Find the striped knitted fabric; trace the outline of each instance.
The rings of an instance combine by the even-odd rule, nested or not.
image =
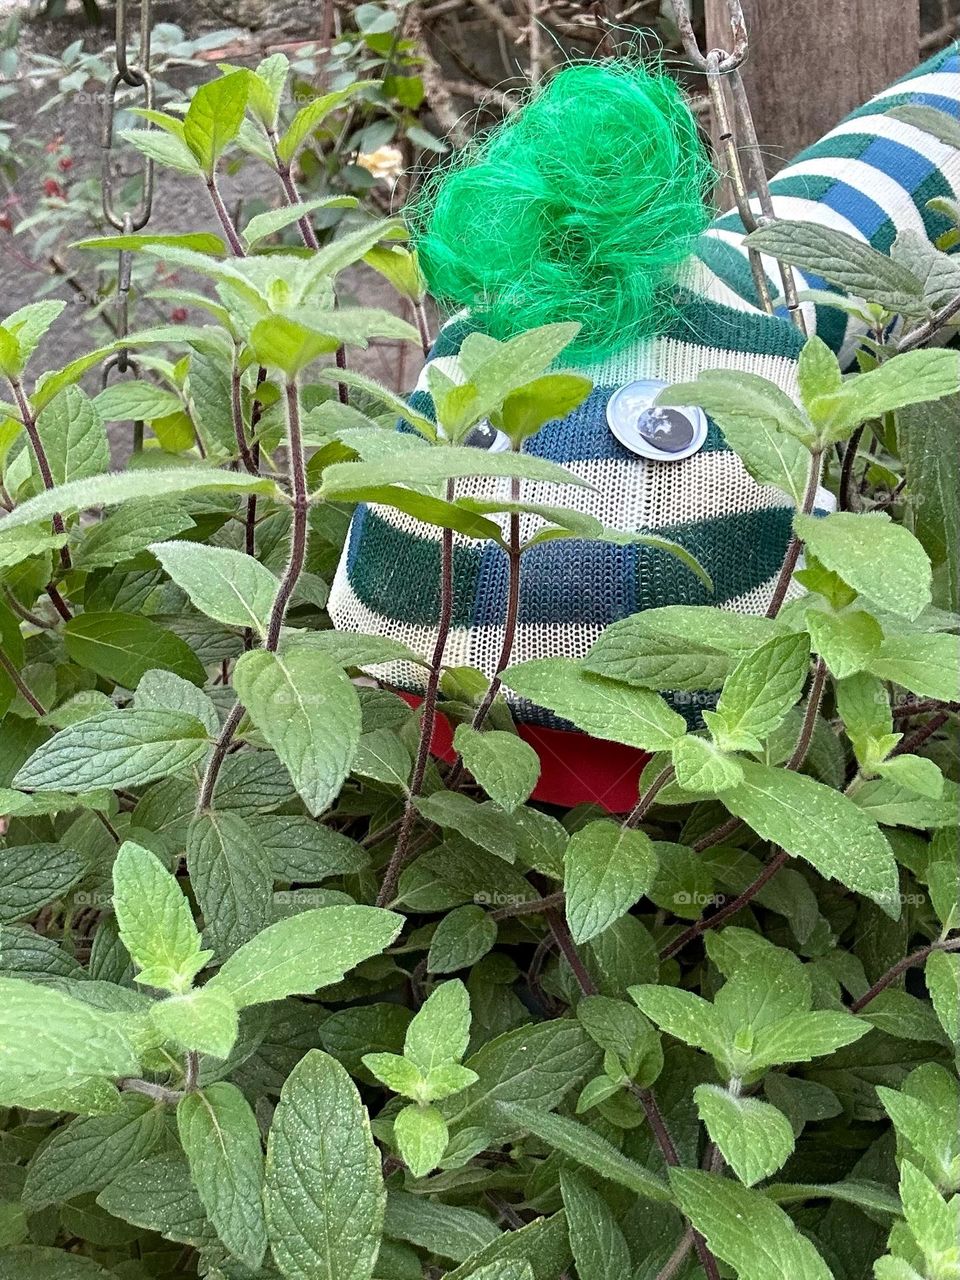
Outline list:
[[[679,462],[652,462],[629,451],[611,434],[605,405],[618,387],[647,378],[671,384],[694,379],[701,370],[723,368],[760,374],[796,398],[796,362],[803,339],[787,319],[759,312],[736,217],[717,218],[684,271],[680,310],[667,333],[631,346],[598,364],[577,367],[595,383],[588,400],[566,418],[548,423],[523,450],[563,464],[594,487],[583,490],[524,480],[519,489],[523,501],[574,506],[615,529],[655,533],[679,543],[695,555],[714,580],[713,594],[675,557],[654,548],[565,539],[537,545],[522,557],[519,618],[512,661],[551,656],[582,657],[608,624],[639,611],[669,604],[712,604],[739,613],[765,612],[789,541],[793,506],[783,491],[754,482],[712,421],[701,451]],[[861,109],[773,180],[777,214],[834,225],[886,249],[899,229],[916,226],[936,235],[947,228],[924,205],[934,195],[960,196],[960,154],[883,112],[905,101],[945,106],[958,115],[960,67],[955,47]],[[385,507],[361,505],[356,511],[328,605],[335,627],[392,636],[427,658],[435,645],[439,607],[440,531]],[[454,539],[454,614],[444,662],[494,673],[504,634],[508,567],[506,554],[496,546],[455,534]],[[454,381],[463,381],[456,356],[471,324],[462,317],[443,328],[430,358]],[[807,306],[809,326],[839,351],[856,337],[842,312]],[[369,669],[387,684],[414,692],[422,689],[423,670],[411,664],[391,663]],[[506,496],[510,482],[493,477],[457,482],[458,496]],[[516,703],[517,719],[555,727],[567,727],[539,707]],[[434,412],[422,374],[410,405],[429,418]],[[543,524],[539,517],[523,516],[521,535],[525,540]],[[825,288],[824,282],[802,275],[797,286]],[[830,505],[824,493],[817,508]]]

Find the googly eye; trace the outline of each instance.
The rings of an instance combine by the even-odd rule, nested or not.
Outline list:
[[[707,419],[702,410],[695,406],[660,406],[655,403],[657,396],[668,384],[654,380],[637,380],[617,390],[607,403],[606,416],[611,432],[628,450],[640,456],[659,461],[679,461],[701,450],[707,435]]]
[[[501,452],[510,448],[510,441],[508,436],[503,432],[497,429],[487,420],[483,420],[472,428],[463,439],[463,443],[467,446],[486,450],[495,453]]]

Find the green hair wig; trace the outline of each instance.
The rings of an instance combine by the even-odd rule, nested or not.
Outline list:
[[[707,223],[705,198],[713,173],[691,111],[675,80],[628,61],[568,65],[535,90],[522,108],[432,176],[407,213],[424,275],[433,297],[450,310],[467,307],[478,324],[492,337],[503,338],[549,322],[576,321],[582,326],[570,353],[582,361],[599,360],[633,341],[663,332],[672,311],[676,270]]]

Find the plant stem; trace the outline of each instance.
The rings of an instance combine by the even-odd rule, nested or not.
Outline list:
[[[258,475],[259,469],[252,456],[248,445],[242,409],[242,391],[240,371],[235,358],[231,371],[231,415],[237,447],[244,466],[249,474]]]
[[[424,699],[421,708],[422,717],[417,755],[395,848],[387,867],[377,900],[377,905],[382,906],[393,901],[400,874],[408,857],[409,845],[416,818],[416,800],[421,792],[436,723],[436,714],[440,677],[453,614],[453,530],[446,528],[442,532],[440,576],[440,604],[438,627]],[[453,495],[453,483],[448,481],[446,497],[449,502]]]
[[[56,487],[45,449],[37,429],[36,420],[28,399],[19,380],[13,377],[8,377],[8,381],[20,411],[22,423],[27,434],[31,447],[45,490],[50,491]],[[65,536],[66,530],[61,512],[56,512],[52,518],[52,527],[57,534]],[[68,571],[72,565],[68,548],[65,544],[60,550],[60,560],[64,569]]]
[[[902,338],[897,347],[899,352],[910,351],[922,345],[932,337],[950,320],[960,312],[960,294],[943,307],[932,317],[926,322]]]
[[[659,952],[661,960],[670,958],[681,950],[690,942],[710,929],[715,928],[734,915],[750,902],[789,859],[789,855],[782,848],[749,886],[733,901],[726,903],[711,915],[700,920],[691,925]]]
[[[308,497],[305,462],[300,423],[298,387],[295,382],[287,382],[285,389],[287,408],[289,465],[293,500],[290,548],[288,559],[268,622],[265,649],[276,652],[288,604],[304,566],[307,540]]]
[[[818,657],[814,667],[813,677],[800,733],[794,749],[784,768],[795,772],[801,768],[806,758],[815,729],[826,680],[827,670],[823,657]]]
[[[671,781],[675,772],[672,764],[667,764],[652,782],[623,823],[623,828],[632,829],[639,827],[659,791]]]
[[[679,1273],[694,1242],[694,1233],[692,1228],[688,1228],[683,1235],[675,1250],[658,1273],[656,1280],[673,1280]]]
[[[136,1077],[128,1077],[117,1080],[117,1086],[121,1091],[139,1093],[156,1101],[171,1105],[177,1105],[183,1096],[181,1092]]]
[[[910,753],[920,746],[936,733],[949,718],[949,710],[942,710],[908,736],[900,741],[890,755],[900,755]]]
[[[4,595],[11,610],[24,621],[40,629],[56,630],[55,625],[24,607],[17,599],[8,587],[4,587]]]
[[[557,945],[568,963],[583,994],[589,996],[597,994],[598,988],[583,963],[564,917],[554,910],[550,909],[544,912]],[[680,1161],[674,1142],[651,1089],[631,1084],[630,1091],[642,1107],[665,1162],[669,1167],[679,1167]],[[716,1262],[702,1237],[694,1231],[693,1240],[701,1265],[708,1280],[719,1280],[719,1273]]]
[[[4,649],[0,646],[0,667],[7,675],[24,699],[40,717],[46,714],[45,709],[26,684],[17,668],[7,655]]]
[[[307,539],[308,500],[305,463],[300,423],[299,392],[295,380],[285,386],[287,410],[289,470],[292,494],[292,522],[288,559],[268,622],[264,648],[270,652],[277,649],[288,605],[304,565]],[[224,723],[204,772],[199,791],[196,812],[198,816],[210,807],[219,773],[246,709],[238,701],[233,706]]]
[[[544,914],[554,908],[563,908],[565,897],[564,892],[560,890],[541,898],[521,901],[499,907],[489,913],[491,919],[498,920],[533,914]]]
[[[951,952],[960,950],[960,937],[947,940],[938,940],[914,952],[897,962],[860,997],[851,1004],[850,1008],[852,1013],[859,1013],[878,995],[908,969],[923,963],[934,951],[946,951]]]
[[[843,453],[839,486],[839,493],[840,509],[847,511],[860,511],[861,504],[853,482],[854,468],[859,445],[866,427],[862,424],[853,433],[848,441]]]
[[[207,180],[206,185],[216,214],[226,237],[232,253],[239,258],[246,257],[245,251],[234,224],[227,210],[217,185],[215,175],[210,175]]]
[[[765,616],[772,618],[778,614],[783,603],[802,549],[802,542],[794,533],[787,548],[784,561],[777,579],[772,597]],[[822,451],[812,451],[806,489],[801,506],[801,514],[810,514],[813,510],[820,479],[822,460]]]

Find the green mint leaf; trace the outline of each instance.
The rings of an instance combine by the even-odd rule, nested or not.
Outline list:
[[[632,1265],[628,1245],[613,1210],[603,1197],[580,1176],[562,1168],[560,1174],[561,1190],[570,1233],[570,1242],[580,1280],[620,1280],[631,1273]]]
[[[132,710],[101,714],[67,727],[41,745],[22,766],[14,780],[15,786],[34,791],[68,790],[82,792],[104,787],[118,787],[139,785],[184,769],[200,760],[209,747],[205,728],[194,717],[177,712]]]
[[[346,1070],[330,1056],[313,1049],[294,1068],[284,1084],[268,1138],[264,1197],[271,1253],[287,1280],[313,1280],[319,1273],[333,1280],[370,1280],[380,1244],[385,1200],[379,1155],[371,1135],[368,1115]]]
[[[438,1165],[446,1149],[449,1137],[447,1125],[442,1115],[434,1106],[413,1104],[401,1109],[394,1122],[394,1136],[400,1155],[414,1177],[424,1177]]]
[[[427,972],[431,974],[449,973],[472,966],[491,950],[496,941],[498,930],[496,921],[480,905],[468,904],[449,911],[440,921],[432,937],[427,959]]]
[[[276,1000],[295,994],[311,994],[319,988],[339,981],[345,973],[369,957],[380,954],[396,937],[402,926],[402,918],[380,908],[357,905],[336,905],[307,911],[272,924],[232,954],[204,989],[217,991],[230,997],[239,1009]]]
[[[456,729],[454,744],[466,767],[491,798],[507,812],[512,812],[528,799],[536,784],[540,770],[539,758],[532,747],[514,734],[496,730],[480,732],[463,723]]]
[[[229,625],[249,627],[263,637],[280,580],[253,557],[228,548],[212,547],[190,542],[153,543],[150,548],[171,578],[187,595],[194,606],[209,617]]]
[[[262,1200],[263,1164],[259,1126],[250,1105],[236,1086],[223,1080],[186,1095],[177,1106],[177,1125],[181,1143],[188,1160],[192,1180],[208,1216],[222,1242],[233,1256],[254,1270],[260,1266],[268,1246]]]
[[[611,822],[596,821],[580,829],[571,837],[564,858],[564,883],[566,916],[575,942],[584,942],[600,933],[632,907],[651,885],[657,872],[658,860],[649,836],[640,831],[625,829]]]
[[[212,953],[201,951],[200,935],[193,918],[189,902],[176,879],[153,853],[129,839],[120,848],[113,867],[113,899],[121,940],[138,968],[151,971],[157,979],[166,973],[166,982],[153,982],[179,994],[189,988],[193,978]]]
[[[861,610],[837,614],[829,614],[811,610],[806,616],[812,647],[825,661],[832,675],[839,680],[864,671],[879,654],[884,638],[882,628],[871,615]]]
[[[726,1090],[713,1085],[700,1085],[693,1091],[698,1112],[712,1140],[740,1180],[750,1186],[768,1177],[783,1165],[794,1150],[794,1134],[789,1121],[776,1107],[756,1099],[735,1096]]]
[[[878,512],[862,514],[839,512],[822,517],[797,515],[794,520],[796,531],[819,561],[867,599],[891,613],[910,619],[916,618],[931,600],[931,568],[926,554],[917,539],[903,526],[894,524],[886,514]]]
[[[715,711],[704,715],[711,733],[721,750],[757,749],[762,741],[777,728],[798,699],[809,669],[809,641],[805,634],[797,633],[773,637],[755,650],[743,656],[726,680]]]
[[[894,919],[900,917],[899,876],[890,846],[875,823],[846,797],[808,776],[741,759],[744,780],[722,796],[723,804],[761,836],[811,863],[822,875],[836,880],[875,902]]]
[[[289,645],[279,654],[252,649],[239,658],[233,672],[233,686],[254,723],[286,766],[297,789],[312,815],[316,816],[326,810],[336,797],[351,767],[358,746],[361,727],[360,708],[356,690],[341,668],[318,652]]]
[[[703,738],[688,734],[673,745],[671,756],[678,785],[685,790],[715,794],[737,785],[743,776],[739,763],[734,757],[725,754],[711,742]]]
[[[145,672],[154,669],[169,670],[199,686],[204,683],[206,675],[203,665],[188,644],[179,636],[146,617],[120,611],[93,612],[76,614],[63,628],[64,641],[68,655],[74,662],[127,689],[134,689]]]
[[[269,924],[274,876],[272,861],[251,827],[243,817],[234,812],[215,810],[193,819],[187,834],[186,853],[191,885],[203,915],[205,939],[221,959],[232,953]]]
[[[784,1211],[758,1191],[743,1187],[724,1177],[696,1170],[671,1169],[670,1185],[685,1216],[705,1238],[712,1253],[734,1268],[740,1280],[770,1280],[774,1276],[789,1276],[791,1280],[832,1280],[831,1272],[809,1239],[801,1233]]]
[[[440,985],[434,990],[415,1015],[407,1030],[403,1054],[425,1074],[441,1063],[452,1059],[459,1061],[466,1051],[470,1032],[470,1002],[466,987],[460,980],[454,979]]]
[[[23,846],[6,847],[3,851],[0,881],[0,924],[32,917],[42,907],[58,898],[80,880],[86,869],[79,853],[58,844],[34,844]]]
[[[183,141],[207,176],[211,178],[221,155],[238,135],[247,105],[250,72],[244,69],[227,74],[200,86],[194,94],[183,120]]]
[[[516,693],[568,720],[587,733],[650,751],[667,749],[686,732],[686,723],[660,696],[649,690],[612,682],[590,674],[576,660],[567,658],[533,659],[508,668],[503,677],[504,684]]]
[[[236,1007],[230,999],[217,991],[201,988],[182,995],[172,996],[153,1005],[150,1014],[152,1024],[165,1040],[173,1041],[183,1050],[193,1051],[225,1060],[234,1046],[238,1033],[238,1016]],[[139,981],[145,981],[144,974],[149,975],[150,970],[143,970]]]

